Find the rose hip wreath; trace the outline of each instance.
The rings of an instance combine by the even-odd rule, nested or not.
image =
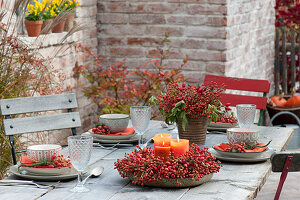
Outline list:
[[[170,153],[170,159],[166,161],[154,156],[154,150],[148,147],[142,149],[139,147],[131,153],[126,153],[124,158],[122,160],[118,159],[114,164],[119,173],[123,178],[128,177],[131,179],[133,184],[144,186],[146,182],[152,182],[159,181],[163,179],[177,179],[177,185],[181,186],[180,179],[189,178],[193,181],[195,180],[197,181],[206,175],[219,172],[220,167],[222,166],[220,161],[217,161],[206,148],[202,149],[195,144],[191,144],[189,151],[185,154],[178,158],[173,157],[172,153]]]

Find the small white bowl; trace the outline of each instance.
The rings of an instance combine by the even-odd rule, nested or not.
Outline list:
[[[258,129],[254,129],[238,128],[230,128],[229,130],[228,128],[226,132],[228,141],[235,144],[240,144],[238,143],[244,142],[248,144],[255,144],[258,142],[259,138],[259,133],[260,133]]]
[[[99,123],[108,127],[112,134],[113,133],[117,133],[123,131],[127,128],[129,121],[129,115],[123,114],[104,114],[99,117]]]
[[[41,145],[37,145],[29,146],[27,149],[27,154],[32,161],[39,161],[37,162],[46,161],[51,161],[54,154],[56,155],[60,155],[60,152],[62,148],[60,145],[52,144],[43,144]]]

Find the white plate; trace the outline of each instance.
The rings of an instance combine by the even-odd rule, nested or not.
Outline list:
[[[76,169],[75,168],[71,168],[71,170],[69,174],[60,175],[54,176],[39,175],[27,173],[21,174],[18,171],[18,166],[16,165],[10,167],[10,171],[15,175],[22,178],[32,180],[49,181],[57,181],[64,180],[73,179],[77,178],[77,174],[78,174]]]
[[[259,152],[231,152],[223,151],[216,149],[213,147],[214,150],[219,154],[226,157],[244,158],[254,158],[259,156],[263,153],[267,151],[268,151],[268,147],[266,150]]]
[[[136,134],[133,136],[127,139],[120,139],[122,140],[116,139],[98,139],[100,138],[93,136],[96,134],[92,134],[88,132],[82,133],[85,135],[92,135],[93,137],[93,141],[96,142],[109,144],[122,143],[120,144],[125,143],[134,143],[138,141],[138,135]]]
[[[20,169],[25,171],[31,174],[39,175],[54,176],[68,174],[71,172],[72,168],[67,167],[61,168],[39,168],[25,167],[21,167]]]
[[[128,135],[108,135],[94,134],[91,129],[89,131],[90,135],[94,137],[95,138],[102,140],[125,140],[130,139],[130,138],[135,136],[137,134],[135,133]]]
[[[257,157],[249,158],[245,158],[229,157],[216,153],[213,148],[209,149],[209,150],[213,156],[220,160],[224,161],[235,162],[247,163],[260,162],[268,160],[274,152],[274,150],[269,149],[269,150],[264,152],[258,156]]]
[[[212,123],[208,124],[209,127],[222,128],[232,128],[237,126],[237,123],[232,124],[230,123],[220,123],[210,122]]]

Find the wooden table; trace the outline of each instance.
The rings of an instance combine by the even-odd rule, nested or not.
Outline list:
[[[210,181],[197,187],[178,189],[174,188],[170,189],[162,188],[142,187],[131,184],[128,179],[123,179],[114,168],[114,161],[118,158],[123,158],[125,152],[130,152],[135,148],[132,147],[113,150],[106,150],[98,148],[93,149],[92,157],[90,163],[91,168],[101,165],[105,168],[104,173],[98,178],[90,178],[86,184],[92,191],[85,193],[77,194],[67,191],[76,184],[76,180],[61,183],[62,187],[48,189],[39,189],[33,186],[0,186],[0,199],[52,199],[59,200],[68,199],[103,200],[107,199],[111,200],[124,199],[159,199],[169,200],[179,199],[183,200],[204,199],[232,200],[253,199],[262,186],[271,171],[271,165],[269,161],[258,163],[236,163],[222,162],[223,166],[219,173],[215,174]],[[269,147],[276,151],[280,151],[284,150],[294,133],[293,129],[288,128],[270,127],[258,127],[261,131],[260,141],[265,142],[273,139]],[[222,142],[226,142],[226,134],[207,134],[205,147],[211,147]],[[158,133],[168,133],[167,129],[161,127],[159,121],[151,121],[150,127],[146,135],[147,139]],[[18,179],[14,176],[10,176],[9,179]]]

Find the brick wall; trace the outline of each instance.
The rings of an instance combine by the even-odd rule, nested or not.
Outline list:
[[[71,36],[66,42],[70,44],[81,43],[88,46],[94,51],[98,51],[101,55],[106,56],[112,61],[126,59],[128,65],[134,67],[144,63],[148,59],[147,52],[160,44],[166,32],[169,33],[170,44],[172,48],[169,57],[169,66],[172,67],[181,61],[187,54],[190,59],[183,72],[190,83],[202,83],[205,73],[210,73],[231,76],[266,79],[273,80],[273,58],[274,50],[273,46],[274,36],[274,10],[275,0],[151,0],[81,0],[82,7],[76,9],[76,22],[86,22],[90,27]],[[76,62],[83,64],[92,63],[84,54],[71,48],[55,58],[53,62],[57,67],[62,68],[67,76],[66,85],[76,85],[75,81],[72,77],[72,69]],[[89,113],[96,112],[96,106],[84,97],[82,93],[76,90],[79,104],[83,127],[81,131],[87,129],[95,118],[90,118]],[[47,56],[53,54],[53,49],[60,46],[60,40],[66,33],[53,33],[40,40],[44,43],[41,53]],[[34,38],[24,37],[24,41],[33,43]]]
[[[142,0],[98,0],[98,13],[97,17],[98,35],[98,53],[115,60],[126,58],[129,65],[138,65],[143,63],[147,59],[146,54],[148,50],[157,46],[163,37],[165,32],[169,31],[172,49],[170,56],[170,66],[175,64],[188,55],[190,59],[187,66],[185,67],[184,74],[190,82],[202,82],[206,73],[223,74],[230,76],[267,79],[272,80],[273,61],[274,21],[274,0],[154,0],[150,1]]]
[[[242,1],[233,1],[228,8],[227,25],[228,28],[227,33],[227,44],[226,59],[227,63],[225,75],[230,76],[234,76],[252,78],[266,79],[273,81],[274,52],[275,26],[274,27],[275,19],[275,12],[274,8],[275,4],[275,0],[244,0]]]

